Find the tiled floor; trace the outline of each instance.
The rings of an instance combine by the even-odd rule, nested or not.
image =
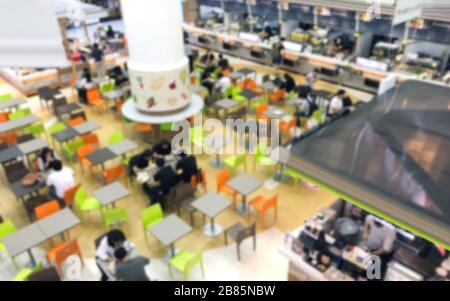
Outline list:
[[[196,218],[197,225],[194,231],[179,241],[177,247],[191,251],[204,250],[208,280],[226,280],[221,277],[231,280],[281,280],[286,279],[286,265],[276,249],[282,242],[283,232],[290,231],[300,226],[306,218],[313,215],[321,207],[330,205],[335,197],[324,191],[316,191],[309,189],[303,185],[295,186],[291,181],[273,188],[268,185],[250,197],[260,194],[270,196],[275,193],[279,194],[278,220],[274,223],[272,214],[267,215],[266,229],[271,228],[268,232],[258,226],[258,251],[255,255],[248,250],[252,249],[243,245],[243,256],[245,260],[241,263],[237,262],[234,246],[224,247],[222,236],[211,238],[207,237],[203,234],[200,214]],[[158,258],[162,257],[162,251],[157,248],[156,240],[150,236],[148,246],[144,238],[144,234],[139,217],[140,213],[149,203],[138,184],[131,188],[133,195],[117,203],[118,206],[126,208],[130,217],[130,221],[121,227],[128,237],[136,246],[139,253],[152,259],[152,263],[149,267],[149,274],[153,277],[161,280],[168,279],[167,268]],[[71,238],[77,238],[88,267],[92,270],[92,274],[86,279],[96,279],[97,270],[91,259],[95,255],[93,240],[105,232],[99,213],[94,212],[86,216],[84,223],[71,231]],[[22,204],[17,201],[7,186],[3,173],[0,172],[0,214],[6,219],[11,219],[19,229],[29,223]],[[97,131],[102,145],[106,145],[108,136],[115,132],[122,131],[130,138],[136,141],[140,141],[132,128],[124,128],[120,122],[109,112],[100,113],[94,112],[87,108],[88,119],[95,121],[101,125],[102,129]],[[228,209],[217,218],[217,222],[226,227],[238,222],[248,224],[257,217],[253,214],[247,217],[242,217],[232,209]],[[215,191],[215,180],[218,170],[211,167],[210,162],[214,156],[200,155],[198,159],[199,166],[206,171],[209,190]],[[82,174],[79,164],[69,164],[76,170],[76,178],[91,192],[102,185],[88,174]],[[42,117],[48,125],[55,120],[48,111],[42,111],[37,97],[30,97],[29,102],[32,111]],[[273,73],[277,71],[270,68],[231,58],[230,62],[237,68],[250,67],[255,69],[262,73]],[[272,175],[270,171],[260,168],[253,172],[251,168],[252,162],[251,157],[248,164],[250,173],[263,180],[269,179]],[[0,92],[13,91],[16,95],[20,94],[8,84],[0,80]],[[339,87],[320,82],[316,86],[335,92]],[[349,92],[359,99],[370,100],[370,95],[356,91]],[[50,247],[49,242],[38,247],[44,250]],[[0,269],[0,280],[4,280],[5,274]],[[301,77],[295,76],[299,82],[304,81]],[[204,194],[201,188],[197,195]],[[59,148],[55,147],[60,155]],[[187,218],[187,213],[182,216]]]

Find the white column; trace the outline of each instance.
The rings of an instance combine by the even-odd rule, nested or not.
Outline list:
[[[128,64],[133,98],[139,110],[155,113],[163,113],[178,110],[187,106],[190,100],[189,83],[189,64],[184,52],[182,25],[182,8],[180,0],[167,0],[161,1],[149,0],[145,1],[129,0],[121,0],[122,14],[129,51],[129,60]]]

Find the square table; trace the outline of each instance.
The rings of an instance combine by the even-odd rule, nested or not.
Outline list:
[[[15,159],[23,156],[23,154],[19,147],[17,145],[13,145],[1,151],[0,152],[0,163],[4,163]]]
[[[58,117],[60,117],[71,113],[75,111],[82,110],[84,109],[77,103],[71,103],[66,105],[58,106],[56,109],[56,113]]]
[[[230,180],[230,181],[225,184],[243,196],[242,204],[237,208],[238,212],[243,215],[247,212],[246,200],[249,195],[257,190],[263,186],[263,182],[260,180],[250,175],[243,173]]]
[[[192,228],[176,215],[173,214],[168,217],[158,222],[147,230],[158,239],[162,243],[166,246],[170,246],[170,255],[172,259],[175,255],[175,248],[174,243],[193,230]]]
[[[33,114],[32,114],[25,116],[25,117],[14,120],[10,120],[6,122],[0,123],[0,134],[12,131],[32,124],[41,120],[42,119]]]
[[[38,191],[42,188],[46,186],[44,181],[40,181],[34,185],[30,187],[24,187],[21,182],[22,181],[18,181],[10,184],[10,188],[15,195],[19,200],[28,195],[32,195]]]
[[[74,128],[70,127],[59,132],[52,134],[52,137],[61,144],[74,138],[80,135],[78,133]]]
[[[34,223],[23,228],[3,238],[2,240],[5,246],[10,257],[12,258],[22,253],[27,252],[30,258],[32,265],[35,266],[36,262],[32,253],[31,249],[36,246],[44,242],[47,238],[38,225]]]
[[[290,114],[286,113],[283,109],[273,106],[270,106],[268,110],[263,113],[266,116],[271,119],[281,119]]]
[[[115,101],[122,98],[126,95],[127,92],[123,90],[119,89],[116,90],[107,92],[103,94],[103,97],[108,100]]]
[[[272,81],[267,81],[260,85],[261,88],[263,89],[267,92],[272,92],[274,91],[279,87],[272,82]]]
[[[129,191],[119,182],[114,182],[101,188],[93,192],[93,196],[101,203],[105,206],[109,206],[110,205],[115,206],[115,202],[120,200],[130,195],[130,191]]]
[[[229,110],[238,107],[240,104],[238,102],[231,99],[223,99],[214,103],[213,106],[216,110],[216,115],[218,118],[218,112],[220,109],[224,109],[226,112],[227,117],[228,115]]]
[[[68,208],[66,208],[49,216],[36,222],[38,226],[44,234],[47,239],[49,239],[59,234],[62,240],[66,241],[64,233],[70,229],[80,224],[80,219]]]
[[[284,170],[290,158],[290,150],[283,146],[279,146],[271,151],[270,156],[270,158],[274,160],[275,161],[280,163],[280,169],[278,173],[274,175],[274,180],[282,182],[284,179]]]
[[[216,159],[212,163],[213,167],[220,168],[223,166],[223,161],[220,160],[220,150],[224,148],[231,143],[231,138],[220,135],[216,135],[214,136],[207,136],[205,139],[205,146],[209,148],[213,149],[216,155]]]
[[[237,81],[244,77],[245,75],[239,72],[235,71],[235,72],[230,73],[228,77],[233,81]]]
[[[191,205],[198,210],[211,219],[211,223],[206,225],[204,228],[204,233],[206,236],[213,237],[219,235],[223,230],[221,226],[214,223],[214,218],[230,206],[231,202],[227,199],[218,194],[213,192],[209,192],[203,196],[192,203]]]
[[[251,101],[255,99],[256,98],[261,96],[260,94],[248,89],[244,89],[240,94],[241,95],[247,99],[247,104],[249,109],[251,105]]]
[[[13,99],[3,102],[0,103],[0,110],[4,110],[17,107],[23,104],[26,104],[27,102],[27,100],[23,98],[17,98]]]
[[[84,123],[73,127],[73,128],[79,135],[83,135],[94,131],[101,128],[100,127],[97,123],[96,123],[92,121],[87,121]]]
[[[24,155],[26,155],[39,151],[44,148],[49,146],[46,140],[40,137],[39,137],[32,140],[19,144],[18,147]]]
[[[104,148],[97,150],[93,153],[85,157],[94,165],[92,166],[101,165],[102,170],[104,170],[104,164],[105,162],[113,159],[117,157],[116,156],[109,148]]]
[[[121,156],[126,154],[138,148],[138,145],[134,142],[128,139],[126,139],[114,144],[109,146],[108,148],[117,156]]]
[[[256,71],[252,69],[248,68],[244,68],[237,70],[237,72],[242,74],[246,77],[252,74],[256,73]]]

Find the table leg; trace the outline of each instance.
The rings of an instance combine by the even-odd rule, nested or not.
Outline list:
[[[212,166],[216,168],[221,168],[223,166],[223,162],[220,159],[220,154],[218,153],[217,152],[215,160],[212,162]]]
[[[60,233],[60,238],[61,236],[62,241],[67,242],[66,239],[65,235],[65,231],[64,231]]]
[[[242,215],[246,215],[247,213],[246,198],[247,197],[243,195],[242,202],[240,205],[238,205],[236,209],[238,213]]]
[[[223,231],[222,227],[219,225],[215,223],[214,218],[211,218],[211,222],[208,224],[204,226],[204,234],[209,237],[214,237],[220,235]]]
[[[275,173],[274,180],[275,180],[279,182],[282,182],[287,179],[286,178],[284,174],[285,164],[281,164],[280,167],[279,171],[276,175]]]
[[[171,244],[170,247],[170,252],[171,258],[175,257],[176,253],[175,255],[175,248],[174,244]]]
[[[34,257],[32,253],[32,250],[30,249],[28,250],[27,251],[27,252],[29,256],[31,263],[33,267],[36,266],[36,262]]]

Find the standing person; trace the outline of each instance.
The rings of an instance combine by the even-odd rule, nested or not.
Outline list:
[[[38,166],[38,168],[41,173],[45,173],[49,171],[51,168],[51,164],[55,161],[57,160],[53,150],[47,147],[43,148],[37,160]]]
[[[95,43],[93,47],[92,56],[94,59],[96,65],[97,77],[101,79],[103,79],[105,75],[104,57],[104,53],[102,49],[100,48],[99,44]]]
[[[287,93],[291,93],[290,92],[295,90],[296,89],[296,85],[295,81],[293,77],[287,73],[284,76],[284,88],[285,88]]]
[[[51,163],[52,172],[47,176],[46,183],[50,190],[49,195],[53,198],[62,201],[64,200],[64,195],[65,191],[75,186],[76,184],[74,178],[74,172],[71,168],[67,167],[63,167],[62,162],[58,160],[56,160]]]
[[[114,251],[114,255],[116,262],[116,276],[118,280],[125,281],[150,281],[145,271],[145,266],[150,263],[150,259],[140,256],[131,258],[129,253],[124,247],[120,247]]]
[[[328,113],[329,116],[333,116],[343,109],[344,105],[343,101],[346,96],[346,91],[344,90],[339,90],[336,95],[331,101]]]
[[[278,42],[273,44],[272,49],[272,54],[271,52],[272,58],[272,64],[277,68],[279,68],[279,65],[281,65],[283,58],[282,56],[284,48],[284,47],[281,40]]]
[[[96,247],[96,259],[104,263],[111,263],[114,259],[114,254],[117,249],[123,247],[127,248],[130,251],[133,247],[131,243],[127,242],[125,234],[121,230],[114,229],[109,232],[105,234]],[[101,274],[101,281],[107,281],[108,277],[105,271],[104,272],[105,267],[100,266],[97,261],[97,266],[99,267]]]
[[[78,81],[77,86],[78,93],[80,102],[87,104],[87,91],[91,88],[93,87],[92,78],[91,74],[88,68],[84,68],[81,74],[80,80]]]
[[[318,79],[318,76],[319,70],[316,68],[315,68],[309,72],[306,77],[306,81],[305,86],[310,88],[312,91],[313,85]]]

